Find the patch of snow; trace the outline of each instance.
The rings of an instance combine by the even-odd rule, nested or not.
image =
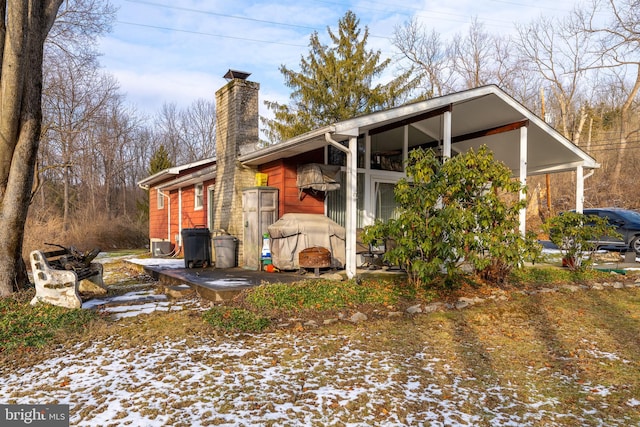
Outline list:
[[[186,267],[183,259],[169,258],[129,258],[128,261],[135,264],[145,266],[154,267],[158,267],[162,269],[178,269]]]
[[[640,406],[640,400],[636,399],[637,398],[632,398],[626,402],[627,405],[633,407]]]
[[[588,421],[575,414],[553,413],[556,401],[532,390],[527,396],[534,401],[524,401],[509,381],[474,380],[472,375],[452,369],[451,362],[438,357],[437,352],[426,349],[413,356],[390,350],[374,350],[340,335],[303,335],[279,332],[270,334],[229,336],[219,344],[212,336],[173,341],[169,340],[122,349],[116,337],[93,343],[81,343],[35,366],[9,370],[0,368],[0,401],[18,404],[70,404],[70,425],[89,426],[113,424],[154,426],[175,425],[336,425],[362,426],[369,425],[401,426],[410,425],[473,425],[488,424],[498,426],[538,425],[541,419],[549,423],[581,425]],[[609,425],[624,425],[617,420],[608,419]],[[639,401],[632,399],[626,404],[637,407]]]

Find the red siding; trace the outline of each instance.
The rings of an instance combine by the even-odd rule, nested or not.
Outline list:
[[[158,192],[156,188],[152,188],[149,192],[149,237],[152,239],[167,239],[167,219],[168,201],[165,197],[163,209],[158,209]]]
[[[164,192],[169,195],[170,200],[165,197],[164,202],[164,208],[158,210],[157,201],[157,196],[158,192],[157,187],[152,187],[149,192],[149,235],[150,239],[159,239],[164,240],[169,239],[172,243],[176,243],[176,237],[183,228],[193,228],[197,226],[207,226],[207,214],[208,198],[207,187],[214,184],[215,180],[212,179],[207,181],[203,182],[203,207],[195,211],[194,207],[195,186],[191,184],[182,188],[181,197],[178,189]],[[182,171],[178,176],[171,177],[159,184],[160,186],[166,183],[195,172],[202,169],[210,166],[210,164],[207,164]],[[171,214],[171,222],[168,226],[168,212],[170,208]],[[179,211],[182,213],[182,218],[178,218]],[[180,210],[180,198],[182,202],[182,209]],[[170,225],[170,237],[168,235]]]
[[[319,163],[323,162],[324,154],[324,149],[319,149],[306,153],[293,157],[279,160],[263,165],[260,169],[261,172],[268,174],[268,185],[279,189],[279,215],[281,216],[287,213],[309,213],[324,214],[324,193],[313,194],[304,192],[300,194],[296,185],[297,177],[297,169],[298,165],[310,163]]]

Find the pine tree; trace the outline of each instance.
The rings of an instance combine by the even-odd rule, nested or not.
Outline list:
[[[148,171],[148,175],[153,175],[159,172],[174,166],[164,145],[160,145],[158,149],[153,154],[150,160]],[[145,190],[145,197],[137,200],[136,205],[138,215],[141,220],[148,220],[149,216],[149,208],[150,204],[149,195],[149,190]]]
[[[150,160],[149,171],[148,169],[149,175],[153,175],[165,169],[169,168],[173,166],[173,164],[169,157],[169,154],[163,144],[160,147],[155,151]]]
[[[328,27],[328,32],[332,45],[328,46],[321,44],[317,31],[310,36],[310,51],[307,57],[301,58],[299,73],[283,65],[279,69],[284,76],[286,85],[293,90],[290,96],[290,105],[284,105],[273,102],[265,102],[266,106],[274,112],[274,119],[263,119],[269,139],[273,142],[287,139],[321,126],[398,105],[407,99],[416,82],[410,78],[410,72],[405,73],[385,84],[378,83],[373,86],[375,79],[380,77],[389,65],[391,59],[381,60],[381,52],[368,50],[366,46],[369,34],[367,27],[361,35],[359,20],[353,12],[349,11],[339,21],[337,34]]]

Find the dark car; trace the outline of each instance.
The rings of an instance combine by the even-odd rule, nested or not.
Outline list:
[[[610,225],[614,226],[623,239],[605,236],[601,237],[596,243],[598,248],[607,249],[616,249],[624,251],[629,250],[633,250],[638,255],[640,255],[640,213],[632,210],[617,208],[591,208],[582,210],[585,215],[592,215],[607,219]]]

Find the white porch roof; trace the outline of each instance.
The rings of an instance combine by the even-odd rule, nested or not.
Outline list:
[[[489,85],[350,119],[314,130],[289,140],[240,156],[239,161],[247,165],[256,166],[278,159],[290,157],[331,144],[346,153],[346,186],[347,190],[346,213],[346,268],[348,277],[355,277],[355,256],[357,156],[357,136],[385,133],[384,142],[399,136],[399,132],[386,132],[409,125],[409,136],[409,146],[441,147],[443,156],[447,157],[486,145],[493,153],[495,159],[504,162],[512,171],[512,175],[525,184],[527,176],[568,171],[576,171],[576,210],[582,211],[584,169],[594,169],[600,166],[594,159],[521,104],[494,85]],[[520,229],[524,233],[527,214],[523,208],[520,213]],[[348,143],[345,147],[337,143],[348,139]],[[526,197],[521,191],[520,198]]]
[[[496,132],[499,127],[525,122],[528,128],[527,175],[573,171],[579,166],[588,169],[599,168],[599,163],[521,104],[493,84],[350,119],[317,129],[283,142],[245,154],[239,158],[243,164],[255,166],[277,159],[289,157],[328,145],[324,134],[329,133],[337,141],[378,129],[409,124],[437,141],[443,139],[442,113],[437,114],[440,109],[451,109],[451,120],[452,154],[485,145],[494,153],[494,157],[512,169],[514,176],[519,176],[520,155],[519,150],[520,132]],[[430,112],[436,112],[435,116],[428,117]]]

